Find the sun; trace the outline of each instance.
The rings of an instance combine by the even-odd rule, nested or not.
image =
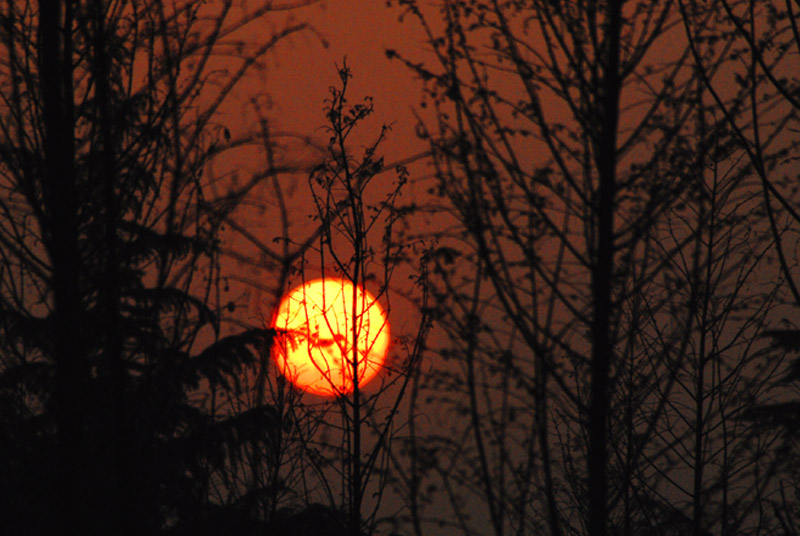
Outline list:
[[[337,278],[325,278],[307,282],[287,293],[274,313],[271,326],[277,332],[273,348],[273,357],[281,373],[298,388],[317,395],[333,397],[351,393],[354,389],[354,361],[356,366],[359,389],[375,377],[383,365],[389,344],[389,325],[386,315],[378,302],[369,292],[345,279]]]

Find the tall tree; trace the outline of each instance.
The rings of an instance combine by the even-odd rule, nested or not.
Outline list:
[[[313,470],[305,477],[308,498],[328,503],[329,507],[341,511],[348,535],[374,534],[383,514],[382,500],[387,490],[387,473],[401,408],[419,361],[430,319],[423,313],[415,333],[399,335],[390,331],[389,318],[391,310],[394,273],[409,250],[417,251],[419,245],[398,240],[395,228],[403,214],[395,208],[409,174],[404,165],[386,165],[380,147],[391,128],[384,125],[362,151],[353,147],[367,119],[374,113],[371,97],[354,102],[347,92],[352,75],[346,63],[337,69],[340,85],[332,86],[325,104],[327,144],[325,158],[311,169],[308,178],[318,228],[310,234],[314,239],[303,258],[305,264],[295,266],[301,282],[320,277],[335,281],[315,303],[300,301],[294,308],[299,318],[318,318],[298,332],[275,325],[277,351],[286,353],[290,346],[305,345],[329,390],[329,398],[303,407],[302,422],[308,468]],[[378,340],[389,341],[390,335],[394,341],[384,363],[369,362],[381,352],[372,351]],[[319,309],[348,308],[341,318],[319,317]],[[351,388],[342,390],[341,379],[330,371],[343,366],[345,378],[352,378]],[[366,386],[365,368],[382,369]],[[425,279],[418,280],[422,300],[426,297]],[[376,322],[381,315],[372,314],[375,308],[385,308],[386,317]],[[377,180],[382,174],[396,173],[396,180]],[[339,279],[351,285],[339,287]],[[323,355],[327,363],[321,363],[319,357]]]
[[[505,2],[479,1],[438,3],[437,24],[419,1],[398,2],[426,28],[435,59],[423,64],[390,50],[420,75],[429,91],[420,131],[432,144],[440,202],[429,207],[444,222],[434,272],[439,274],[441,319],[450,339],[442,352],[448,360],[430,395],[464,416],[464,427],[428,443],[427,481],[439,481],[450,498],[452,521],[465,533],[472,533],[479,514],[497,534],[539,532],[601,535],[645,530],[630,520],[654,521],[653,511],[663,512],[663,524],[647,528],[667,533],[682,518],[699,534],[702,497],[697,496],[695,516],[663,496],[660,484],[676,475],[667,467],[673,454],[658,446],[678,398],[678,384],[694,371],[697,433],[707,437],[704,373],[697,368],[697,342],[709,338],[710,305],[732,295],[735,308],[746,302],[735,289],[745,284],[719,263],[730,253],[713,232],[727,232],[745,209],[725,196],[746,182],[747,169],[737,168],[723,192],[714,185],[706,154],[715,149],[717,158],[737,143],[722,120],[710,112],[690,47],[681,30],[682,14],[676,2]],[[719,51],[703,67],[704,76],[715,80],[726,72],[730,40],[719,38]],[[696,446],[697,470],[705,459],[703,438],[681,434],[671,447]],[[754,357],[743,346],[726,354],[733,370]],[[713,25],[715,10],[698,10],[697,23]],[[749,341],[761,324],[744,322]],[[763,233],[743,249],[764,245]],[[751,302],[747,307],[756,320],[762,311]],[[420,491],[422,502],[439,500]]]
[[[87,0],[80,2],[62,1],[5,2],[0,13],[0,98],[0,212],[0,360],[2,525],[5,533],[62,533],[151,534],[169,528],[213,532],[215,519],[249,520],[237,505],[221,512],[211,492],[216,472],[225,462],[226,446],[239,440],[243,426],[270,425],[269,407],[252,408],[249,421],[216,412],[213,405],[196,402],[222,389],[235,390],[238,370],[270,342],[267,332],[258,329],[232,334],[226,329],[219,248],[220,219],[207,207],[214,204],[202,171],[231,137],[226,128],[214,124],[215,115],[238,82],[282,38],[305,27],[299,23],[268,34],[252,48],[229,57],[239,63],[234,71],[214,71],[215,56],[227,40],[270,13],[271,4],[242,15],[229,0],[212,4],[192,0],[178,3]]]
[[[720,0],[708,7],[696,2],[683,0],[679,3],[682,15],[682,25],[700,76],[719,114],[737,141],[758,182],[761,213],[773,238],[772,256],[783,281],[782,300],[789,303],[795,312],[800,305],[800,292],[796,273],[797,263],[796,236],[800,218],[797,208],[798,125],[800,110],[797,52],[800,48],[800,11],[797,2],[768,0],[747,2]],[[780,395],[749,410],[749,419],[766,433],[778,431],[783,437],[776,463],[771,469],[775,484],[761,494],[763,507],[774,516],[776,526],[787,533],[797,533],[798,514],[796,476],[797,399],[795,389],[799,378],[796,360],[783,377]],[[741,90],[731,95],[730,89],[704,74],[707,64],[721,51],[715,45],[721,34],[732,43],[732,55],[737,61],[732,65],[731,74]],[[792,355],[800,349],[800,332],[792,319],[796,314],[786,314],[784,318],[776,316],[769,319],[771,326],[765,333],[780,353]],[[718,14],[714,27],[701,23],[692,15],[705,9],[715,9]]]

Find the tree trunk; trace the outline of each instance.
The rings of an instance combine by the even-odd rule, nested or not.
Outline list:
[[[72,60],[70,34],[72,11],[69,2],[39,0],[38,54],[45,151],[42,188],[46,219],[43,231],[46,248],[52,264],[53,309],[52,318],[53,355],[55,362],[55,389],[53,403],[56,419],[60,474],[55,477],[59,487],[59,501],[52,522],[67,534],[81,533],[84,526],[82,473],[81,452],[83,411],[81,381],[85,359],[81,333],[80,255],[78,245],[78,205],[74,153]]]
[[[588,417],[589,445],[588,458],[589,536],[602,536],[606,534],[608,520],[607,461],[608,457],[607,438],[607,426],[610,403],[610,372],[613,347],[610,334],[610,321],[613,310],[612,291],[614,268],[614,231],[616,156],[616,146],[620,87],[619,64],[619,45],[621,25],[621,1],[610,1],[607,6],[605,40],[607,57],[603,59],[604,75],[599,97],[596,163],[597,161],[599,181],[596,210],[597,239],[594,265],[592,269],[591,280],[594,309],[592,328],[591,396]]]

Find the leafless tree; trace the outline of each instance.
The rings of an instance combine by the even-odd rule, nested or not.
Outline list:
[[[769,523],[755,515],[771,485],[771,469],[777,453],[775,433],[764,433],[742,418],[755,401],[769,401],[776,393],[776,379],[787,363],[764,341],[763,334],[777,310],[780,286],[776,271],[770,269],[768,258],[774,244],[760,209],[759,192],[750,168],[742,155],[713,140],[709,150],[698,154],[698,190],[680,198],[683,202],[657,228],[658,241],[654,242],[655,255],[669,250],[688,236],[697,237],[693,247],[682,254],[670,258],[666,267],[678,281],[666,310],[651,305],[665,298],[655,292],[631,298],[639,303],[626,328],[638,341],[627,358],[629,368],[618,396],[625,410],[617,424],[628,437],[615,448],[615,455],[626,458],[617,477],[624,491],[617,525],[624,533],[664,531],[666,520],[677,514],[683,521],[683,530],[697,535],[720,532],[726,534],[767,527]],[[660,355],[651,351],[675,311],[693,305],[694,315],[681,361],[669,362],[670,382],[661,383],[650,378],[642,381],[642,366]],[[713,116],[713,105],[698,112],[696,130],[708,128],[705,122]],[[642,509],[640,488],[650,490],[658,500]],[[633,437],[645,422],[652,437]],[[647,388],[639,392],[626,388],[629,384]],[[706,94],[698,81],[698,99]],[[650,375],[657,368],[647,365]],[[652,414],[646,408],[659,408]]]
[[[418,477],[436,487],[416,486],[417,504],[438,509],[442,494],[449,497],[450,515],[441,520],[470,535],[487,522],[495,533],[604,534],[670,530],[667,521],[683,518],[696,535],[719,526],[720,512],[711,515],[710,494],[730,485],[731,459],[717,449],[745,448],[730,434],[744,430],[732,421],[749,403],[730,397],[762,397],[776,369],[753,370],[765,354],[758,338],[776,297],[774,276],[756,290],[754,279],[771,243],[753,208],[751,167],[735,160],[740,142],[697,77],[716,82],[730,76],[734,39],[713,27],[719,11],[702,8],[692,15],[694,23],[712,32],[716,47],[699,69],[690,41],[684,36],[681,3],[609,2],[438,2],[435,15],[415,0],[398,3],[426,29],[435,60],[421,63],[390,50],[421,76],[428,90],[420,130],[433,146],[439,202],[429,205],[443,226],[431,270],[439,276],[440,321],[448,337],[441,354],[448,362],[429,382],[429,400],[451,409],[444,420],[464,423],[444,436],[426,437],[426,461]],[[685,471],[675,453],[693,458],[692,509],[688,513],[673,492],[664,493]],[[761,451],[738,456],[753,471],[763,469]],[[411,513],[417,534],[427,517],[424,508]],[[742,225],[754,226],[744,242],[733,238]],[[654,521],[664,519],[662,526],[633,526],[636,520]],[[745,92],[734,88],[732,99],[740,103]],[[742,506],[730,496],[715,503]],[[729,531],[740,522],[729,510]],[[685,419],[684,428],[673,429],[674,418]],[[702,469],[722,467],[713,477]],[[734,269],[728,262],[745,259]],[[758,508],[759,497],[746,504]]]
[[[314,278],[342,279],[371,292],[362,299],[373,300],[390,314],[395,291],[391,280],[401,260],[422,245],[398,242],[395,226],[403,216],[395,206],[409,175],[402,161],[395,164],[386,163],[379,148],[391,129],[384,125],[373,139],[364,142],[363,124],[374,112],[371,98],[351,104],[347,92],[351,72],[345,64],[337,70],[340,85],[331,88],[330,98],[324,103],[326,143],[320,145],[309,138],[294,138],[312,152],[307,162],[282,162],[271,144],[264,145],[267,182],[255,185],[230,212],[221,215],[233,239],[223,246],[223,254],[242,266],[236,283],[249,294],[256,320],[269,325],[284,293]],[[281,448],[270,451],[271,441],[249,445],[229,477],[242,479],[240,489],[246,494],[271,489],[278,494],[268,501],[276,519],[299,519],[325,511],[336,519],[329,531],[343,530],[349,534],[373,533],[387,515],[381,507],[387,480],[393,440],[400,423],[399,412],[419,360],[429,321],[424,313],[414,334],[392,333],[391,353],[380,374],[365,390],[361,385],[364,345],[347,343],[375,337],[375,333],[389,331],[389,326],[367,326],[366,316],[373,303],[361,303],[355,294],[350,301],[340,292],[323,300],[341,300],[354,306],[347,323],[353,334],[338,333],[329,343],[330,359],[340,351],[351,370],[345,375],[356,379],[352,391],[343,392],[338,380],[320,363],[321,371],[331,383],[329,397],[304,393],[283,376],[277,357],[300,340],[314,340],[313,326],[296,334],[277,327],[273,355],[264,354],[256,372],[251,377],[249,401],[237,401],[245,407],[262,400],[278,410]],[[260,140],[277,139],[262,115]],[[257,229],[266,216],[279,223],[268,229]],[[310,198],[311,213],[297,211]],[[419,280],[419,295],[425,297],[424,278]],[[264,238],[265,232],[275,237],[271,243]],[[311,343],[307,349],[313,353],[318,349]],[[378,180],[394,174],[395,180]],[[310,225],[297,221],[309,217]],[[268,195],[251,195],[260,190]],[[269,206],[258,205],[265,198]],[[298,187],[300,179],[308,188]],[[307,302],[299,307],[314,307]]]
[[[797,227],[800,220],[797,210],[797,123],[800,104],[798,100],[797,51],[800,46],[797,3],[773,1],[743,2],[721,0],[706,7],[695,2],[681,1],[682,24],[696,64],[702,74],[709,60],[719,53],[714,44],[713,35],[725,34],[734,44],[732,55],[736,58],[731,74],[741,90],[733,99],[727,87],[706,76],[700,77],[719,113],[738,142],[759,183],[761,209],[774,241],[774,252],[789,302],[795,311],[800,304],[797,281]],[[794,447],[796,396],[796,366],[791,367],[781,383],[782,395],[749,411],[749,418],[765,432],[782,432],[783,440],[779,450],[783,463],[773,468],[777,484],[761,496],[763,509],[773,515],[777,526],[787,534],[797,533],[797,514],[795,476],[793,467],[796,451]],[[781,353],[794,352],[799,347],[796,323],[788,320],[793,314],[784,312],[784,318],[772,317],[770,328],[766,333]],[[714,27],[698,23],[693,14],[704,9],[714,9],[719,13]],[[795,489],[792,499],[787,499],[786,486]]]
[[[386,305],[387,315],[391,310],[392,281],[395,270],[408,251],[418,249],[419,244],[399,242],[394,227],[402,213],[396,209],[396,203],[409,176],[405,166],[386,167],[378,148],[391,129],[384,125],[375,139],[365,145],[362,154],[352,147],[357,129],[374,111],[371,97],[353,104],[349,102],[348,84],[352,75],[345,62],[338,70],[341,86],[332,88],[325,109],[328,121],[328,154],[323,163],[311,171],[309,182],[320,224],[319,244],[315,247],[323,276],[341,277],[353,285],[351,328],[353,341],[360,341],[368,330],[368,340],[380,331],[389,329],[388,321],[384,326],[367,325],[364,319],[372,303],[358,304],[355,288],[377,288],[373,299]],[[418,365],[429,323],[426,312],[422,311],[416,332],[398,338],[377,386],[365,391],[360,384],[360,367],[367,365],[359,355],[365,350],[356,343],[340,349],[348,355],[347,362],[353,382],[353,391],[336,397],[332,411],[325,417],[329,421],[333,416],[340,421],[331,437],[340,439],[340,444],[322,445],[323,449],[333,448],[335,455],[341,462],[334,470],[340,480],[341,507],[347,512],[350,534],[373,533],[379,520],[381,500],[385,492],[392,442],[398,429],[400,408]],[[396,173],[396,179],[387,183],[375,179],[385,172]],[[427,283],[420,279],[421,300],[425,299]]]

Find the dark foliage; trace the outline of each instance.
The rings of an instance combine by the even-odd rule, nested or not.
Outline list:
[[[246,508],[212,499],[209,484],[239,445],[253,437],[253,429],[267,430],[276,425],[269,406],[251,407],[247,413],[228,415],[213,404],[218,391],[236,397],[240,374],[270,347],[270,333],[260,328],[233,334],[227,330],[220,301],[219,220],[204,211],[203,169],[211,155],[209,119],[225,93],[198,119],[186,117],[187,110],[198,107],[208,77],[201,76],[231,5],[223,4],[215,26],[197,26],[200,2],[184,2],[167,11],[161,2],[5,2],[0,9],[0,98],[0,405],[0,531],[4,534],[155,534],[164,530],[207,534],[259,524]]]

